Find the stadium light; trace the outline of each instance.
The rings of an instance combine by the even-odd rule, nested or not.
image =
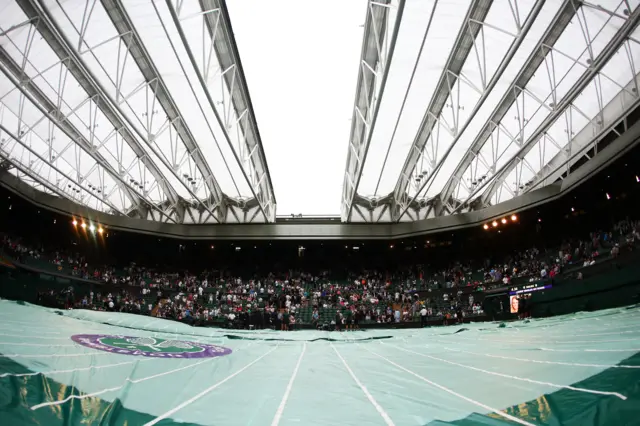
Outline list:
[[[612,198],[610,197],[609,193],[604,194],[606,195],[606,199],[609,200]]]
[[[488,224],[484,224],[483,227],[484,230],[488,230],[489,229],[489,225]]]
[[[78,223],[77,220],[73,219],[72,224],[73,226],[77,226]]]
[[[497,227],[498,226],[498,222],[494,220],[492,223],[493,228],[494,227]]]
[[[512,216],[511,214],[511,220],[515,222],[515,220],[516,222],[518,218],[517,215],[513,214]]]
[[[507,219],[506,218],[502,218],[501,220],[502,224],[506,224],[507,223]]]
[[[83,222],[81,225],[82,228],[85,229],[87,225]]]
[[[100,227],[98,229],[98,233],[101,234],[102,234],[104,230],[102,229],[104,228]]]
[[[95,231],[95,227],[92,223],[89,227],[89,229],[91,232]]]

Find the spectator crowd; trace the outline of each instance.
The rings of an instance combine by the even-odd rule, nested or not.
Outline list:
[[[447,324],[483,315],[485,308],[483,302],[485,292],[493,288],[511,285],[515,280],[529,282],[553,279],[570,265],[590,266],[603,256],[616,258],[622,250],[632,250],[640,237],[640,223],[626,219],[616,224],[610,232],[593,232],[581,240],[565,240],[559,248],[542,250],[534,247],[508,256],[498,263],[492,262],[455,261],[443,269],[432,271],[421,265],[391,271],[363,270],[336,277],[331,271],[300,271],[272,272],[246,277],[232,271],[206,270],[199,272],[154,270],[132,263],[124,267],[92,265],[82,253],[46,250],[9,235],[2,235],[2,250],[5,255],[19,263],[74,276],[91,284],[79,290],[71,286],[60,289],[39,289],[38,302],[48,306],[128,312],[178,320],[196,325],[217,323],[224,326],[242,328],[273,328],[279,330],[293,330],[303,324],[326,329],[357,329],[363,324],[382,323],[422,322],[436,318]],[[582,278],[579,271],[575,278]]]

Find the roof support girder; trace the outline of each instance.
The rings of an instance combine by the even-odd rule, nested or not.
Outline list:
[[[467,59],[473,48],[475,40],[481,29],[483,23],[494,0],[472,0],[456,39],[428,106],[397,181],[394,191],[395,205],[392,214],[392,220],[396,221],[400,220],[400,206],[406,203],[408,184],[431,133],[445,105],[451,94],[452,89],[460,74]],[[459,128],[454,128],[453,133],[457,135]],[[431,167],[432,171],[436,165],[432,163]]]
[[[227,143],[230,147],[248,185],[252,192],[253,198],[257,200],[266,221],[271,222],[275,221],[275,197],[267,164],[247,86],[225,4],[217,0],[201,0],[200,5],[202,11],[199,15],[206,27],[213,51],[210,55],[215,54],[219,64],[225,72],[217,74],[215,79],[208,77],[208,69],[203,70],[199,67],[182,26],[181,7],[183,3],[179,2],[174,6],[172,0],[167,0],[166,3],[176,28],[204,93]],[[228,113],[221,111],[212,97],[208,86],[222,83],[230,93],[231,99],[223,99],[222,109],[229,107],[224,104],[229,103],[235,112],[236,120],[230,122]],[[229,129],[237,130],[239,146],[235,146],[229,133]],[[161,22],[162,18],[155,4],[153,6]]]
[[[628,113],[640,107],[640,98],[637,94],[637,88],[640,81],[640,73],[635,79],[631,82],[606,105],[601,113],[586,126],[562,149],[530,180],[528,185],[524,188],[524,192],[529,192],[547,184],[553,183],[558,179],[565,179],[572,171],[572,166],[583,157],[607,135],[611,132],[615,132],[619,138],[630,128],[627,122]],[[620,123],[624,124],[622,133],[617,132],[616,128]],[[634,88],[636,93],[634,97]]]
[[[424,191],[428,193],[439,171],[451,152],[499,81],[513,58],[520,49],[521,45],[545,4],[546,0],[537,0],[523,24],[517,19],[519,30],[504,57],[490,80],[482,90],[480,97],[462,125],[456,120],[454,124],[453,140],[439,160],[435,163],[431,161],[427,162],[427,175],[418,183],[418,187],[413,197],[394,198],[396,204],[394,221],[401,220],[407,209]],[[424,141],[436,140],[436,147],[439,134],[433,137],[430,130]],[[433,211],[442,212],[447,203],[440,202]],[[437,124],[440,117],[434,117],[432,129]],[[418,160],[426,148],[426,142],[422,152],[417,152]],[[480,21],[474,22],[478,25],[488,25]],[[405,178],[409,180],[411,176],[400,176]],[[498,28],[490,25],[493,29]],[[474,38],[474,43],[478,42]],[[450,87],[454,87],[453,83]]]
[[[127,127],[127,123],[149,147],[149,148],[182,185],[191,196],[209,213],[209,217],[220,223],[218,216],[214,211],[222,212],[222,201],[208,200],[204,201],[197,197],[190,186],[183,181],[174,168],[157,150],[146,136],[140,133],[136,127],[122,110],[119,102],[114,101],[86,67],[80,55],[65,37],[63,33],[57,29],[49,12],[44,5],[40,7],[35,0],[15,0],[29,19],[38,21],[37,30],[60,59],[69,61],[67,67],[90,97],[94,97],[100,109],[113,125],[118,130],[134,152],[150,171],[161,186],[173,205],[177,205],[182,199],[167,180],[159,169],[146,153],[134,135]],[[132,38],[128,33],[121,39]],[[144,83],[149,86],[149,81]]]
[[[364,34],[359,69],[354,109],[352,115],[345,175],[343,183],[341,218],[343,222],[349,221],[359,185],[376,121],[390,66],[404,9],[405,0],[399,0],[395,2],[388,0],[377,1],[369,0],[367,4],[367,12],[364,27]],[[388,23],[391,7],[396,8],[395,22],[392,31]],[[386,44],[389,49],[384,48],[387,37],[390,41]]]
[[[122,216],[126,216],[125,212],[117,207],[106,198],[100,197],[91,191],[87,190],[83,184],[77,180],[71,177],[62,171],[54,164],[49,162],[42,155],[38,153],[21,139],[24,135],[20,136],[16,135],[4,126],[4,124],[0,123],[0,134],[4,133],[32,155],[37,158],[39,162],[46,164],[72,184],[80,191],[84,192],[101,203],[109,207],[113,210],[112,214],[117,214]],[[10,162],[19,169],[33,178],[37,173],[25,172],[33,167],[33,164],[25,165],[20,162],[17,158],[11,158],[11,156],[4,152],[3,148],[0,148],[0,155],[6,160]],[[74,200],[67,192],[58,190],[54,191],[59,194],[61,192],[65,193],[64,197],[78,203],[78,200]],[[27,128],[26,134],[33,130],[31,128]],[[42,179],[35,179],[41,183]],[[49,188],[53,185],[45,185]],[[100,193],[104,196],[104,190]]]
[[[61,61],[67,61],[67,68],[82,87],[89,97],[95,97],[100,110],[128,144],[139,159],[151,173],[161,187],[164,193],[174,205],[180,198],[175,190],[167,181],[157,166],[146,153],[139,142],[120,117],[126,117],[119,108],[111,105],[118,105],[111,101],[105,91],[96,81],[87,69],[80,57],[76,55],[64,38],[55,28],[52,22],[38,6],[34,0],[15,0],[25,15],[33,22],[37,22],[37,30],[46,41]]]
[[[125,9],[120,0],[101,0],[101,4],[118,32],[147,83],[155,82],[156,86],[155,96],[162,107],[169,120],[174,126],[199,170],[215,204],[219,204],[223,198],[222,192],[210,168],[198,146],[193,135],[183,119],[177,106],[166,86],[163,79],[143,44]],[[129,34],[132,37],[124,37]]]
[[[277,203],[267,162],[252,104],[251,99],[240,56],[233,33],[231,21],[225,0],[200,0],[200,5],[209,36],[214,40],[214,49],[219,62],[225,70],[233,66],[232,72],[224,73],[223,78],[231,94],[231,103],[238,118],[236,125],[241,129],[240,133],[244,137],[247,151],[244,155],[238,154],[237,149],[232,148],[238,162],[267,221],[275,222],[276,209]],[[214,15],[204,12],[213,8],[219,8],[220,19],[217,21],[218,31],[215,30],[215,24]],[[246,160],[252,165],[253,173],[247,170]]]
[[[640,22],[640,8],[636,8],[631,14],[611,40],[607,44],[598,56],[594,58],[589,67],[561,100],[560,99],[556,105],[547,117],[522,145],[518,152],[489,179],[469,195],[468,200],[473,198],[484,186],[489,185],[482,195],[481,202],[484,206],[491,198],[497,189],[503,185],[504,181],[535,145],[556,120],[564,113],[568,111],[574,101],[580,94],[597,75],[633,32]]]
[[[16,161],[12,160],[0,149],[0,158],[2,158],[0,173],[0,177],[7,177],[4,175],[10,175],[9,171],[12,167],[42,185],[61,198],[68,200],[74,203],[78,201],[73,199],[68,194],[62,191],[50,182],[44,179],[37,174],[32,172],[27,168]]]
[[[543,63],[548,52],[556,43],[577,12],[578,8],[582,6],[581,0],[566,0],[561,7],[551,23],[514,80],[492,113],[490,117],[475,138],[469,149],[443,187],[441,194],[443,205],[447,204],[453,192],[455,185],[462,180],[463,175],[489,138],[494,130],[517,99],[518,94],[517,88],[525,88],[539,66]],[[438,210],[435,214],[440,215],[443,210]]]
[[[16,62],[7,54],[3,47],[0,47],[0,70],[16,87],[23,95],[29,99],[36,108],[62,131],[70,140],[74,141],[90,156],[105,169],[132,202],[135,208],[141,208],[143,202],[156,209],[163,215],[169,216],[162,210],[156,207],[154,203],[124,180],[120,173],[111,166],[93,146],[75,127],[52,101],[25,74],[25,70],[20,68]]]
[[[0,46],[0,70],[5,76],[37,109],[67,135],[70,139],[75,141],[104,168],[111,174],[123,191],[131,201],[134,206],[140,205],[141,201],[139,195],[127,185],[120,180],[116,178],[117,174],[108,163],[98,152],[92,153],[91,145],[75,128],[72,124],[64,120],[64,115],[48,97],[35,85],[30,77],[26,75],[24,68],[19,66],[7,53],[4,47]],[[59,116],[63,120],[58,120]]]

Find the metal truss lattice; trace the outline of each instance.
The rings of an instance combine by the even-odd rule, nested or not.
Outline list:
[[[142,10],[120,0],[78,0],[63,2],[52,0],[15,0],[4,5],[0,18],[0,155],[12,168],[12,173],[36,188],[103,212],[171,223],[216,223],[271,222],[275,220],[275,197],[224,1],[150,3],[150,9]],[[201,58],[194,52],[205,52]]]
[[[598,154],[597,144],[610,132],[620,133],[626,129],[626,117],[638,107],[638,64],[640,49],[638,33],[639,1],[619,0],[602,1],[597,4],[579,0],[549,2],[532,0],[471,0],[465,10],[448,2],[430,2],[434,9],[429,10],[419,3],[407,0],[396,30],[399,35],[394,54],[384,65],[387,88],[378,87],[366,111],[372,111],[361,120],[366,130],[365,156],[355,155],[356,160],[346,166],[342,221],[359,222],[394,222],[419,220],[485,208],[565,178],[581,164]],[[349,150],[358,154],[362,138],[353,136],[358,128],[354,123]],[[366,31],[363,46],[374,45],[376,35]],[[457,35],[439,23],[446,15],[449,25],[458,25]]]

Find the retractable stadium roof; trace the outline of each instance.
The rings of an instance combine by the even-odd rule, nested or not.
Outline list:
[[[0,159],[2,170],[41,191],[105,213],[174,224],[269,223],[276,221],[276,192],[280,215],[340,215],[343,222],[407,222],[468,212],[495,205],[566,178],[580,164],[598,154],[594,147],[638,106],[638,70],[640,45],[638,0],[601,0],[597,4],[579,0],[363,0],[349,2],[340,12],[291,0],[252,3],[218,0],[10,0],[0,5]]]

